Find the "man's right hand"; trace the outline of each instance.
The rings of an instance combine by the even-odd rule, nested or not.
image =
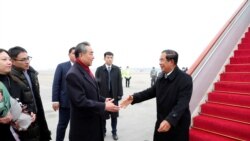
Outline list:
[[[124,100],[123,99],[121,103],[120,104],[121,109],[122,108],[126,108],[127,106],[133,102],[133,96],[131,95],[129,96]]]
[[[58,110],[60,105],[59,102],[53,102],[52,107],[54,111],[57,111]]]
[[[118,112],[120,108],[118,107],[120,106],[117,106],[113,103],[114,99],[108,100],[106,98],[105,105],[105,110],[111,112]]]

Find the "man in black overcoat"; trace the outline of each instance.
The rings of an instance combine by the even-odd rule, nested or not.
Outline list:
[[[138,103],[149,99],[156,98],[157,110],[157,120],[155,126],[154,137],[154,141],[189,141],[189,128],[191,120],[191,116],[189,108],[189,103],[191,98],[193,86],[192,80],[191,76],[180,70],[177,65],[178,59],[178,52],[171,50],[164,50],[161,54],[160,61],[160,65],[162,72],[160,76],[158,77],[155,85],[145,90],[134,94],[129,96],[122,102],[120,106],[124,108],[130,104]]]
[[[101,92],[101,95],[107,98],[110,98],[115,100],[113,101],[117,106],[118,104],[118,100],[120,100],[123,95],[122,80],[121,71],[119,67],[115,65],[113,65],[113,56],[114,56],[112,52],[105,52],[104,54],[104,58],[105,64],[97,68],[95,75],[99,87]],[[112,136],[114,140],[118,140],[117,131],[117,118],[119,115],[118,111],[113,113],[109,112],[105,112],[105,118],[103,122],[104,122],[104,137],[106,133],[106,119],[109,119],[111,115]]]
[[[103,132],[103,115],[105,110],[111,112],[117,112],[119,109],[119,107],[112,103],[112,99],[106,98],[106,99],[100,95],[100,91],[93,75],[89,68],[92,64],[94,58],[93,54],[93,50],[88,42],[82,42],[77,45],[75,49],[75,54],[76,60],[74,64],[70,69],[67,74],[66,78],[67,86],[67,94],[69,95],[70,109],[70,122],[69,141],[104,141]]]

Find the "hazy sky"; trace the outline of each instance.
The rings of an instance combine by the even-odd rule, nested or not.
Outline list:
[[[189,68],[199,55],[237,9],[243,0],[180,0],[176,1],[170,0],[75,0],[0,0],[0,48],[8,49],[14,46],[22,46],[28,50],[29,55],[33,57],[31,64],[38,70],[47,70],[54,69],[58,63],[69,60],[67,55],[69,47],[76,46],[79,42],[86,41],[90,42],[94,51],[95,58],[92,68],[96,67],[103,64],[103,53],[111,50],[114,54],[114,64],[124,67],[127,66],[139,68],[150,67],[154,66],[159,68],[159,57],[162,50],[167,49],[173,49],[179,52],[179,67],[188,66]]]

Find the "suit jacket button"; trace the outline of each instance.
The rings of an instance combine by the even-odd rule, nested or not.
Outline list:
[[[172,114],[172,117],[177,117],[177,114],[173,113],[175,114]]]

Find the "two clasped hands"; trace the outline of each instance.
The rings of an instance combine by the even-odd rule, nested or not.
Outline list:
[[[133,99],[133,98],[131,95],[128,97],[120,103],[120,105],[118,106],[113,103],[114,99],[108,98],[106,98],[105,104],[106,102],[105,110],[108,111],[113,112],[117,112],[121,109],[119,108],[125,108],[130,104],[132,103]]]
[[[127,106],[133,102],[133,96],[131,95],[129,95],[126,99],[122,100],[122,102],[118,105],[120,106],[118,106],[113,103],[114,99],[108,98],[106,98],[105,104],[106,102],[105,110],[107,111],[114,112],[118,112],[120,109],[121,108],[125,109]],[[157,131],[160,132],[165,132],[169,131],[169,130],[171,127],[170,123],[166,120],[163,120],[160,125]]]

